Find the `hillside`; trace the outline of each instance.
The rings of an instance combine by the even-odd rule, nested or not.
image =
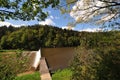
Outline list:
[[[103,32],[89,33],[91,32],[79,32],[70,30],[62,29],[52,26],[44,25],[46,26],[40,25],[35,25],[31,26],[23,26],[19,28],[11,27],[13,26],[8,27],[2,26],[4,27],[0,27],[0,49],[15,49],[32,50],[37,50],[41,47],[75,47],[81,45],[83,45],[90,48],[101,46],[111,46],[109,45],[115,46],[119,46],[120,42],[120,33],[119,31]]]

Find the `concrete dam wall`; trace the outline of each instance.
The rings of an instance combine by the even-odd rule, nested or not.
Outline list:
[[[68,48],[42,48],[38,51],[35,51],[29,52],[28,56],[31,58],[29,58],[30,60],[30,64],[33,70],[36,70],[38,67],[40,63],[40,60],[43,56],[46,60],[46,62],[48,67],[50,71],[54,71],[59,69],[63,69],[69,66],[70,62],[71,61],[73,57],[75,52],[75,48],[71,47],[66,47]]]

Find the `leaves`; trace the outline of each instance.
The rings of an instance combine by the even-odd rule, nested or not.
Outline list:
[[[0,0],[0,6],[1,4],[0,8],[1,6],[0,11],[0,20],[3,21],[6,19],[13,19],[18,20],[18,19],[26,21],[24,20],[34,20],[36,18],[38,20],[43,20],[49,15],[45,14],[47,13],[42,10],[46,8],[48,8],[51,4],[53,9],[55,7],[59,4],[59,0],[13,0],[15,1],[9,0]]]
[[[78,46],[79,44],[79,36],[78,38],[79,33],[77,31],[63,30],[59,28],[51,26],[44,25],[46,26],[38,25],[35,25],[31,26],[21,27],[17,29],[13,27],[14,28],[10,27],[12,28],[9,27],[4,29],[4,27],[0,27],[1,39],[0,44],[1,48],[6,49],[16,49],[33,50],[37,50],[41,47],[67,47],[65,46],[69,47]],[[7,31],[3,33],[5,34],[2,34],[4,30],[5,31]],[[8,34],[6,33],[9,32]]]
[[[71,69],[73,73],[72,76],[72,80],[74,79],[75,80],[118,80],[120,78],[119,73],[120,75],[120,53],[119,55],[120,50],[116,49],[118,48],[112,48],[114,47],[110,46],[107,48],[102,49],[100,46],[99,49],[94,48],[92,49],[87,49],[83,47],[78,47],[75,55],[71,65]]]

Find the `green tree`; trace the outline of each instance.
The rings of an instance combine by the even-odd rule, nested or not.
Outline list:
[[[7,49],[8,47],[7,36],[3,36],[1,40],[0,45],[2,49]]]
[[[117,49],[117,48],[110,46],[108,47],[100,47],[92,49],[85,48],[83,47],[79,47],[76,51],[75,57],[74,58],[71,64],[71,69],[73,73],[72,76],[72,80],[119,80],[120,76],[119,77],[120,73],[120,50]]]
[[[6,30],[7,32],[7,27],[6,26],[2,26],[1,28],[0,26],[0,40],[4,34],[5,36]]]
[[[112,47],[107,47],[103,49],[97,49],[96,53],[99,54],[102,59],[98,68],[97,69],[97,74],[98,80],[119,80],[120,76],[119,77],[120,73],[120,53],[119,55],[120,51],[116,48]]]
[[[53,47],[54,34],[53,33],[53,28],[51,28],[50,27],[49,32],[47,36],[47,38],[45,44],[46,47]]]
[[[61,12],[64,13],[69,13],[72,18],[74,18],[75,22],[73,20],[73,23],[71,23],[71,26],[74,26],[75,24],[82,23],[89,23],[87,22],[94,24],[105,24],[109,26],[113,26],[115,28],[120,26],[119,20],[120,16],[120,1],[118,0],[66,0],[62,2],[61,1],[60,9],[61,7]],[[109,22],[109,25],[106,23]]]
[[[68,38],[68,45],[71,46],[75,46],[80,45],[79,42],[79,37],[73,36],[72,36]]]
[[[72,76],[72,80],[99,80],[95,77],[98,76],[96,74],[97,70],[96,70],[100,63],[100,62],[98,61],[102,59],[96,54],[95,55],[92,49],[89,49],[89,50],[83,47],[78,47],[80,48],[76,49],[76,53],[74,58],[71,64],[71,69],[73,73]]]
[[[59,0],[0,0],[0,20],[4,21],[6,19],[11,19],[20,20],[18,19],[23,20],[32,20],[36,19],[39,20],[43,20],[47,17],[48,13],[43,11],[43,9],[48,8],[50,6],[52,6],[52,8],[56,7],[59,3]]]
[[[61,47],[63,42],[62,35],[61,36],[58,32],[58,34],[56,34],[53,42],[53,46],[56,47]]]

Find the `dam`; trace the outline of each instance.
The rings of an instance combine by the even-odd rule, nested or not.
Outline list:
[[[69,66],[70,63],[73,58],[75,52],[75,48],[73,47],[66,47],[64,48],[42,48],[34,53],[33,53],[31,57],[32,57],[31,64],[33,68],[34,66],[34,69],[38,69],[37,68],[40,62],[40,58],[44,57],[46,61],[48,67],[50,71],[55,71],[59,69],[63,69]]]

